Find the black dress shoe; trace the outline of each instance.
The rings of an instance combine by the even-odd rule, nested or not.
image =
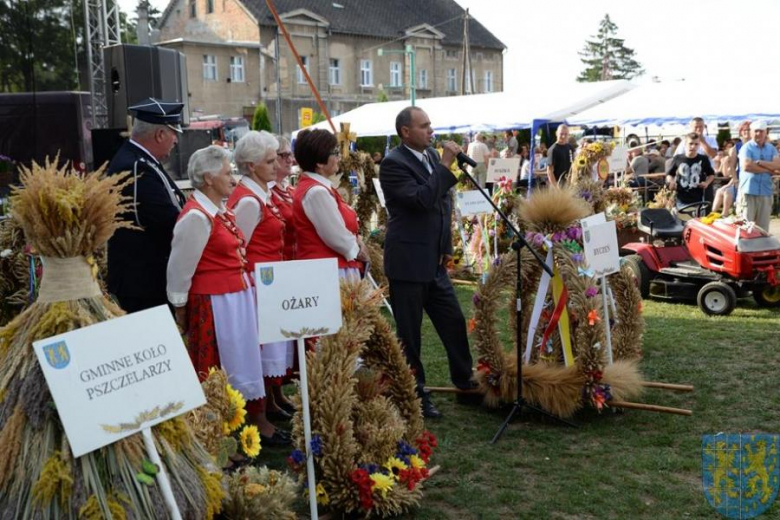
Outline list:
[[[290,403],[284,402],[280,403],[277,403],[277,406],[286,412],[291,416],[296,412],[296,410],[294,406]]]
[[[429,398],[424,398],[422,401],[422,410],[424,418],[435,419],[442,417],[442,413],[437,409]]]
[[[277,429],[272,436],[268,437],[261,434],[261,446],[286,446],[291,444],[291,438],[280,433],[281,432]]]
[[[477,382],[472,380],[470,380],[465,383],[457,384],[454,385],[459,389],[462,390],[470,390],[477,389],[479,386]]]

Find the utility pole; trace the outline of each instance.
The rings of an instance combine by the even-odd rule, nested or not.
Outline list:
[[[118,3],[114,0],[84,0],[84,5],[87,59],[88,63],[92,111],[92,128],[106,128],[108,124],[108,114],[107,95],[108,79],[105,65],[103,49],[107,46],[121,44],[121,34]]]

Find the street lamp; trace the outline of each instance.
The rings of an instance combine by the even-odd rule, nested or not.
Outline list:
[[[416,101],[416,78],[415,55],[416,55],[413,45],[407,44],[404,50],[385,50],[380,47],[377,51],[377,55],[381,57],[386,54],[404,54],[409,56],[410,64],[410,95],[411,105],[415,107]]]

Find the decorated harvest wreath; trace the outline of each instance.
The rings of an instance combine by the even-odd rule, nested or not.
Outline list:
[[[641,391],[642,380],[638,370],[644,324],[641,315],[641,298],[630,271],[626,268],[608,277],[618,314],[610,318],[614,364],[607,365],[605,332],[602,321],[601,288],[586,267],[581,243],[582,233],[578,221],[592,213],[591,205],[570,189],[539,190],[519,206],[519,223],[529,243],[545,257],[550,250],[558,279],[568,295],[568,302],[558,305],[563,297],[551,297],[557,280],[550,283],[550,293],[541,297],[547,303],[536,326],[529,360],[522,370],[523,395],[527,401],[562,417],[568,417],[588,403],[600,410],[610,399],[621,400],[635,396]],[[478,354],[477,378],[488,406],[496,406],[501,402],[512,402],[516,396],[517,359],[514,347],[509,350],[502,345],[496,327],[499,303],[516,281],[516,258],[513,252],[498,258],[473,297],[475,313],[469,325],[474,334],[472,343]],[[542,268],[525,249],[522,253],[522,315],[520,352],[524,353],[537,290],[542,276]],[[509,315],[512,332],[516,330],[514,301],[511,297]],[[561,332],[562,308],[567,315],[568,341]]]
[[[422,484],[429,476],[428,464],[436,441],[435,436],[424,430],[420,402],[415,390],[415,381],[391,327],[380,313],[381,293],[364,281],[359,283],[342,282],[343,327],[335,334],[321,338],[316,350],[307,354],[312,434],[311,451],[314,455],[318,502],[335,513],[371,517],[389,517],[405,512],[418,505],[422,495]],[[293,422],[293,434],[296,447],[288,459],[289,465],[305,479],[304,437],[299,397],[295,396],[297,412]]]
[[[93,255],[117,229],[128,225],[117,220],[117,215],[130,207],[120,193],[126,182],[120,176],[104,177],[101,170],[85,175],[47,161],[44,167],[33,164],[32,170],[23,169],[21,176],[22,187],[14,190],[11,198],[13,218],[19,223],[32,247],[41,255],[45,270],[36,300],[0,330],[0,510],[9,518],[167,518],[167,510],[162,494],[154,482],[158,468],[145,458],[144,442],[139,433],[78,458],[74,459],[32,345],[34,341],[84,327],[123,315],[123,311],[107,298],[96,281],[97,265]],[[221,474],[182,416],[153,427],[153,435],[170,478],[174,494],[183,518],[211,518],[220,510],[222,497]]]

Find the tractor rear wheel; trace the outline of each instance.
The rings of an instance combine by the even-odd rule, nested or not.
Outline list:
[[[733,289],[725,283],[719,281],[715,281],[704,285],[699,292],[697,298],[698,305],[705,314],[713,316],[724,316],[730,314],[736,306],[737,298]]]
[[[636,278],[638,287],[642,298],[646,300],[649,296],[650,280],[650,272],[642,257],[636,253],[625,257],[624,260]]]
[[[780,307],[780,285],[772,286],[768,284],[755,287],[752,292],[754,299],[758,306],[763,307]]]

